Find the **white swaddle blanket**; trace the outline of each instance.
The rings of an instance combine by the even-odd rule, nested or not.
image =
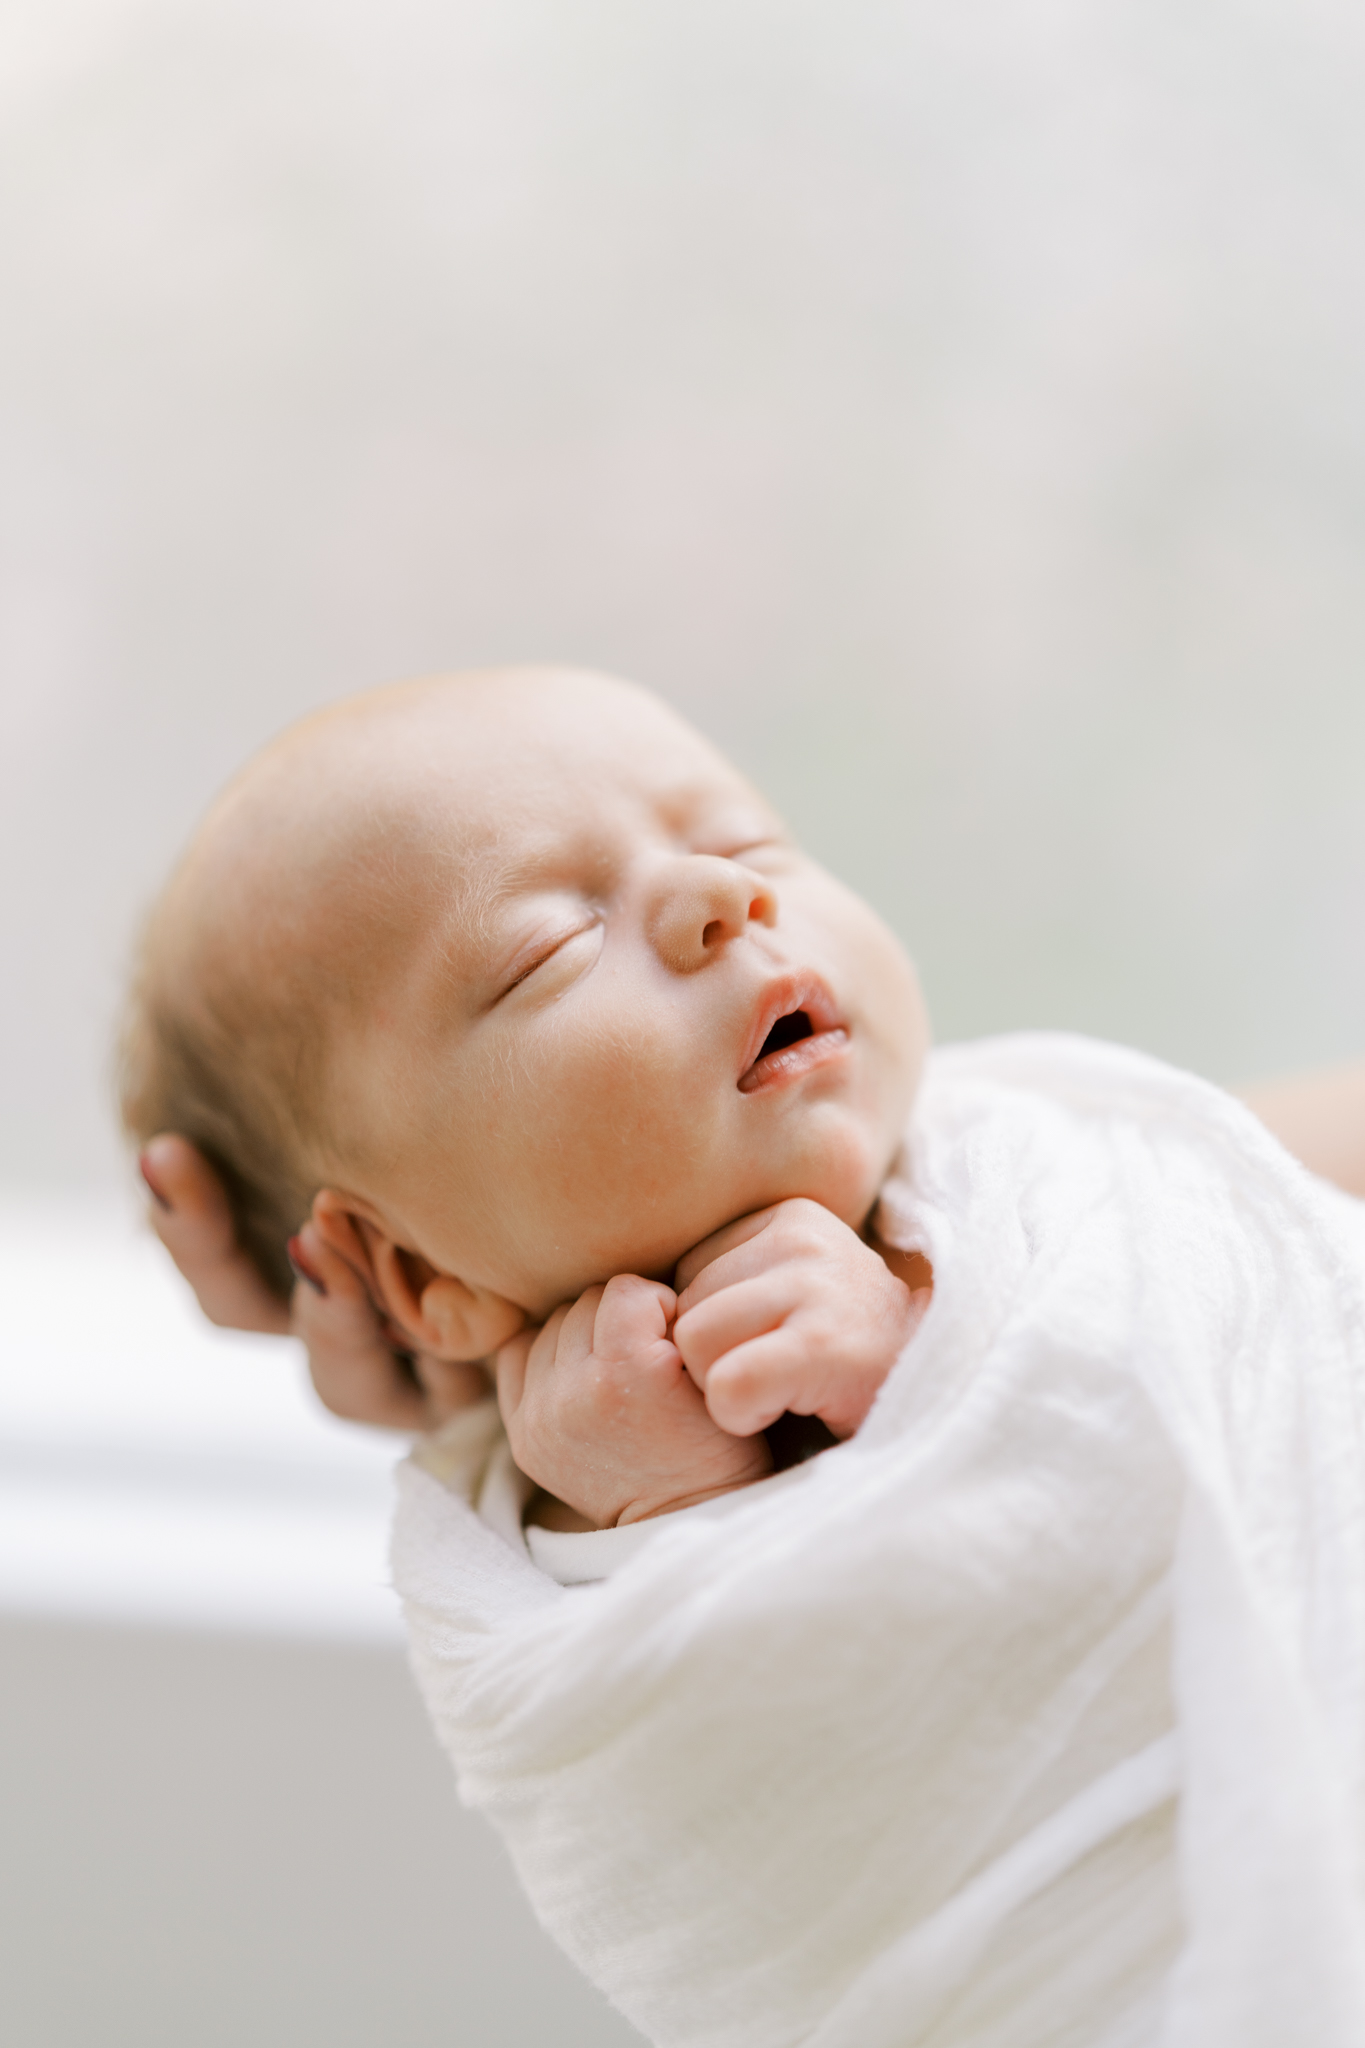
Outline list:
[[[419,1680],[466,1799],[495,1820],[546,1927],[648,2037],[667,2048],[1137,2048],[1359,2048],[1365,2041],[1365,1236],[1359,1207],[1306,1176],[1237,1104],[1209,1086],[1135,1055],[1070,1038],[1022,1036],[936,1054],[878,1225],[889,1242],[926,1251],[937,1276],[933,1303],[856,1439],[708,1511],[666,1517],[607,1580],[564,1587],[536,1568],[514,1527],[500,1535],[474,1512],[500,1437],[491,1405],[462,1418],[402,1472],[394,1555]]]

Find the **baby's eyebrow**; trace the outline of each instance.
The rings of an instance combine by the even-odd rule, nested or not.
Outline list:
[[[440,1018],[448,1018],[452,991],[475,999],[492,971],[504,906],[516,892],[516,882],[504,860],[476,855],[450,861],[445,873],[432,877],[431,902],[424,908],[424,930],[409,996],[417,1013],[435,1026]]]
[[[659,792],[655,800],[655,809],[661,821],[673,831],[691,830],[723,811],[728,812],[739,808],[742,800],[739,792],[727,790],[719,792],[714,785],[704,781],[690,781],[683,783],[676,783]]]
[[[703,780],[672,784],[657,794],[654,807],[659,820],[674,832],[726,839],[735,830],[756,828],[758,836],[786,836],[783,824],[766,800],[740,782],[719,787],[713,781]]]
[[[462,863],[449,894],[433,947],[435,980],[446,990],[455,981],[476,1001],[482,999],[528,934],[508,929],[518,900],[533,892],[540,893],[553,886],[546,864],[554,859],[556,848],[548,841],[523,849],[517,857],[493,848]]]

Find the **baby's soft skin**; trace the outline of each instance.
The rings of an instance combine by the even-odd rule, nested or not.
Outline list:
[[[854,1433],[911,1330],[923,1296],[912,1270],[901,1278],[879,1253],[817,1203],[795,1198],[729,1226],[682,1259],[676,1277],[680,1291],[634,1276],[619,1276],[556,1310],[541,1329],[522,1332],[499,1350],[496,1371],[500,1406],[519,1467],[597,1526],[625,1523],[683,1507],[766,1476],[772,1464],[762,1431],[785,1412],[818,1416],[839,1438]]]
[[[643,691],[577,673],[520,672],[410,686],[347,704],[283,737],[217,805],[169,896],[164,940],[191,961],[212,943],[266,986],[311,960],[326,991],[326,1133],[317,1164],[318,1193],[295,1256],[323,1282],[337,1350],[358,1292],[368,1294],[450,1404],[475,1384],[468,1365],[496,1354],[499,1393],[515,1456],[531,1477],[597,1525],[642,1517],[751,1481],[769,1468],[761,1430],[785,1410],[818,1415],[840,1436],[856,1427],[914,1322],[913,1287],[862,1235],[903,1131],[928,1042],[922,1001],[906,954],[868,907],[798,851],[758,794],[707,744]],[[214,1190],[187,1149],[164,1137],[147,1150],[147,1175],[173,1203],[162,1230],[175,1250],[176,1214],[213,1211]],[[232,1281],[219,1217],[219,1264],[199,1256],[199,1286],[240,1321],[245,1273]],[[373,1365],[373,1330],[353,1347],[357,1382]],[[194,1224],[180,1232],[182,1260],[193,1266]]]
[[[928,1274],[867,1242],[868,1218],[903,1131],[928,1043],[923,1005],[906,955],[869,908],[799,852],[760,797],[715,751],[644,691],[575,672],[524,671],[411,685],[354,701],[283,736],[219,803],[170,893],[165,939],[191,959],[215,944],[266,985],[311,966],[329,994],[325,1054],[329,1131],[318,1155],[312,1216],[293,1246],[303,1283],[292,1306],[323,1400],[341,1415],[408,1428],[428,1427],[486,1390],[490,1358],[515,1456],[536,1482],[596,1526],[657,1514],[758,1479],[769,1469],[762,1429],[784,1410],[820,1416],[837,1436],[855,1430],[911,1328]],[[287,1329],[291,1316],[236,1247],[224,1193],[201,1155],[164,1133],[143,1154],[160,1234],[214,1320],[249,1328]],[[1253,1096],[1267,1123],[1313,1168],[1365,1194],[1365,1068]]]

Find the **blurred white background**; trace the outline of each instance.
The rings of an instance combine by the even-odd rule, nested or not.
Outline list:
[[[72,1208],[127,1184],[109,1108],[108,1043],[135,920],[209,795],[260,740],[311,705],[394,676],[541,655],[617,668],[663,691],[748,766],[816,851],[879,904],[919,957],[941,1036],[1057,1024],[1127,1040],[1227,1081],[1365,1050],[1365,555],[1365,17],[1345,0],[688,0],[12,0],[0,16],[0,821],[5,904],[0,1166],[14,1212],[48,1217],[48,1244],[87,1244]],[[356,1932],[334,1939],[346,1861],[329,1849],[314,1934],[279,1943],[263,1906],[228,1972],[254,2018],[185,2019],[222,1961],[186,1962],[160,2005],[148,2000],[163,1815],[140,1828],[115,1802],[89,1870],[138,1869],[148,1903],[96,2008],[56,1997],[62,1915],[51,1901],[20,1939],[37,1990],[26,2048],[98,2040],[286,2043],[618,2041],[552,1974],[539,2035],[521,2004],[460,2005],[464,1950],[433,1954],[426,1911],[444,1864],[430,1832],[410,1953],[388,1935],[368,2019]],[[234,1825],[233,1897],[280,1840],[323,1839],[303,1648],[252,1648],[216,1643],[181,1743],[238,1756],[232,1811],[195,1822],[198,1917],[210,1922]],[[64,1736],[69,1760],[103,1740],[115,1776],[130,1753],[94,1706],[101,1668],[163,1712],[170,1641],[81,1633],[74,1594],[38,1618],[10,1634],[21,1682],[88,1703]],[[384,1701],[352,1769],[365,1784],[393,1758],[415,1837],[443,1788],[385,1647],[336,1629],[329,1699]],[[73,1326],[59,1296],[5,1340],[19,1440],[37,1444],[24,1378],[59,1353],[89,1368],[92,1295]],[[258,1769],[240,1748],[243,1715],[277,1683],[299,1746]],[[74,1805],[41,1803],[46,1830],[97,1825],[90,1784],[52,1764]]]

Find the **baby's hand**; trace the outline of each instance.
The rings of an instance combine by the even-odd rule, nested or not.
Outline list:
[[[504,1345],[497,1355],[497,1395],[516,1464],[537,1484],[601,1527],[645,1519],[748,1484],[772,1470],[766,1442],[729,1435],[713,1419],[668,1333],[678,1302],[671,1288],[625,1274],[557,1309],[541,1329],[524,1331]]]
[[[677,1269],[679,1296],[673,1339],[718,1426],[743,1437],[765,1429],[784,1412],[817,1415],[836,1436],[847,1437],[858,1427],[915,1325],[923,1300],[890,1272],[880,1256],[832,1213],[809,1199],[792,1199],[737,1221],[687,1253]]]

